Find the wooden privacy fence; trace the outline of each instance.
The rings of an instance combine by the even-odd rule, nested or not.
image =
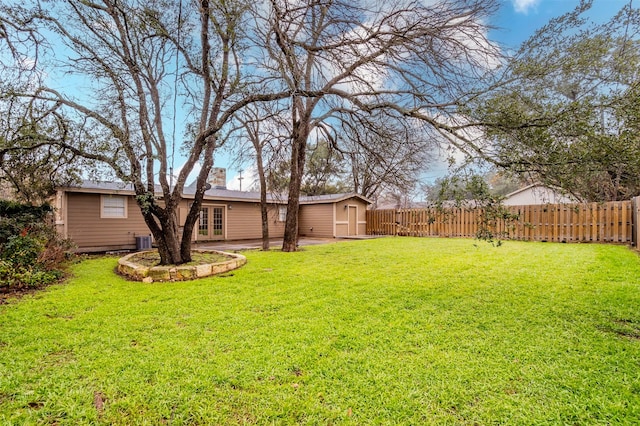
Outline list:
[[[638,199],[630,201],[599,203],[531,205],[523,206],[504,206],[516,219],[511,221],[503,219],[496,221],[494,232],[502,238],[521,240],[566,242],[580,242],[637,243],[634,224],[637,223]],[[367,234],[375,235],[426,236],[455,237],[476,237],[480,228],[481,210],[468,208],[450,208],[444,209],[428,208],[426,209],[374,210],[367,211]]]

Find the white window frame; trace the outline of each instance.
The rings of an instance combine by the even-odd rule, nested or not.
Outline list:
[[[127,196],[106,194],[101,196],[100,209],[100,218],[107,219],[124,219],[128,218],[128,201]],[[108,208],[112,211],[107,211]],[[117,203],[116,200],[120,200]]]
[[[278,211],[278,218],[279,222],[284,222],[286,221],[287,207],[285,206],[279,206]]]

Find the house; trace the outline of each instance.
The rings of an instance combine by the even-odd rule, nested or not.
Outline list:
[[[530,205],[553,204],[574,203],[579,201],[574,198],[549,187],[535,183],[527,186],[510,193],[506,195],[503,204],[508,206],[513,205]]]
[[[60,235],[73,241],[80,252],[93,252],[128,249],[134,249],[141,238],[148,238],[150,234],[135,199],[135,194],[130,184],[107,182],[84,181],[81,185],[59,188],[56,195],[56,225]],[[261,238],[260,193],[235,191],[213,186],[205,194],[199,220],[194,230],[193,242],[255,239]],[[329,238],[362,235],[366,234],[366,210],[371,202],[359,194],[335,194],[301,198],[299,216],[299,235],[308,237]],[[269,235],[276,238],[283,236],[287,201],[282,197],[268,196]],[[195,192],[195,184],[184,189],[182,204],[178,208],[179,223],[183,224]]]

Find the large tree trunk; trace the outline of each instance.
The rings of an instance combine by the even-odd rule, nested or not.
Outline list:
[[[170,206],[162,208],[153,201],[140,201],[146,198],[139,196],[137,198],[144,220],[152,234],[156,243],[160,257],[160,264],[164,265],[173,264],[181,264],[190,261],[182,257],[180,249],[180,237],[176,209]]]
[[[288,201],[284,236],[282,250],[285,252],[292,252],[297,250],[298,240],[299,201],[306,156],[307,139],[309,134],[309,124],[303,120],[294,123],[292,142],[291,167],[291,172],[288,197]]]
[[[270,247],[269,235],[268,212],[268,208],[266,196],[266,190],[261,189],[261,209],[262,231],[262,250],[268,251]]]
[[[254,145],[256,149],[257,168],[260,182],[260,188],[262,231],[262,249],[266,251],[270,249],[268,215],[267,192],[267,186],[266,179],[262,157],[262,150],[259,142]]]
[[[154,238],[159,252],[161,265],[180,265],[191,261],[191,253],[193,229],[199,218],[200,211],[206,190],[209,173],[213,165],[213,152],[215,148],[215,138],[211,138],[207,143],[203,156],[204,160],[196,182],[196,191],[181,232],[178,214],[178,209],[182,199],[181,191],[184,186],[184,181],[180,178],[172,193],[164,192],[165,206],[158,205],[155,199],[155,194],[146,191],[142,184],[135,185],[137,195],[136,199],[144,219]]]
[[[196,181],[196,190],[194,195],[194,199],[192,203],[184,223],[180,248],[182,260],[191,261],[191,256],[192,238],[194,227],[199,218],[201,208],[208,181],[209,173],[213,165],[213,155],[216,145],[216,141],[215,137],[211,137],[207,144],[204,152],[202,165]]]
[[[137,201],[146,224],[153,236],[159,252],[161,265],[178,265],[192,261],[191,260],[192,233],[199,216],[200,210],[206,189],[206,178],[212,165],[212,160],[205,161],[200,173],[195,196],[181,232],[178,214],[178,208],[182,199],[181,194],[174,194],[170,196],[165,196],[166,201],[165,206],[158,205],[153,197],[146,193],[137,196]]]
[[[167,219],[162,229],[162,236],[160,239],[156,239],[158,250],[162,265],[172,264],[177,265],[185,263],[190,261],[190,258],[186,259],[181,255],[180,248],[180,236],[175,211],[171,212],[167,212]]]

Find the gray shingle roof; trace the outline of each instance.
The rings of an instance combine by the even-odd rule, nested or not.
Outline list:
[[[63,189],[69,192],[76,192],[133,195],[134,194],[133,185],[128,183],[118,182],[95,181],[85,180],[80,185],[67,187]],[[226,189],[213,188],[205,191],[205,200],[212,200],[260,202],[260,194],[257,192],[251,192],[230,190]],[[342,194],[333,194],[314,196],[300,196],[300,204],[315,204],[339,202],[354,197],[358,198],[368,203],[372,202],[361,195],[353,193],[344,193]],[[287,201],[287,196],[283,194],[281,195],[267,194],[267,199],[269,203],[285,204]],[[196,187],[194,183],[185,187],[183,193],[183,198],[191,198],[194,196]],[[160,185],[155,185],[155,191],[158,195],[162,193]]]

